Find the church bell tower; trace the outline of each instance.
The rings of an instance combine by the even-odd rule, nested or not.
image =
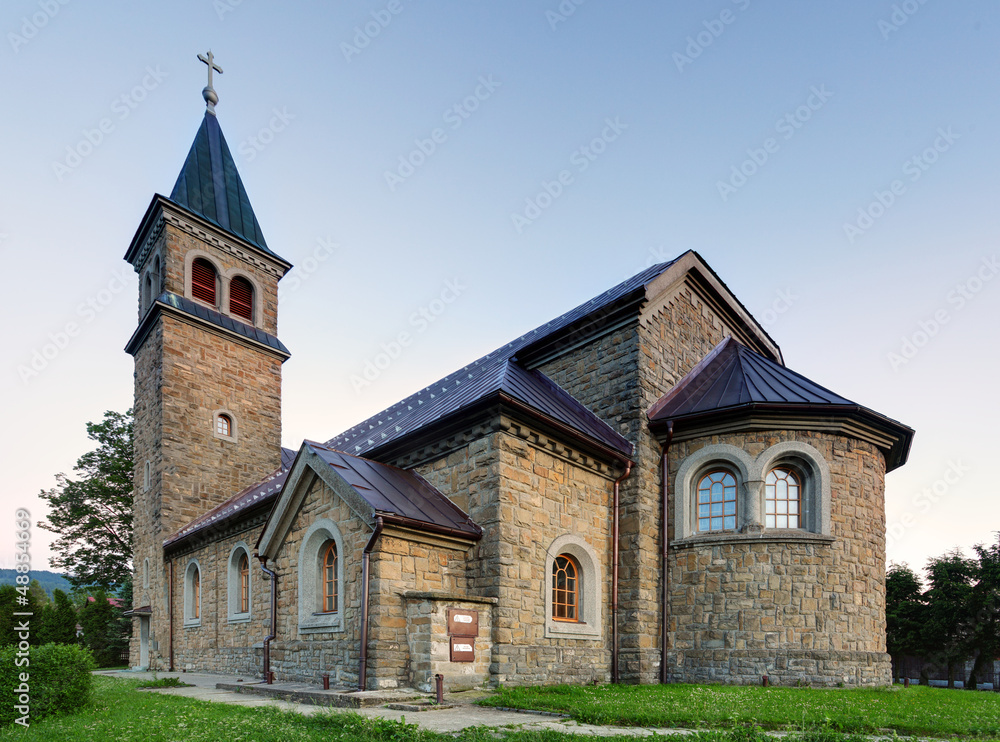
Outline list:
[[[155,194],[124,257],[140,276],[138,326],[125,348],[135,359],[134,617],[133,666],[165,669],[169,605],[163,541],[188,523],[274,471],[281,462],[281,369],[290,354],[277,337],[278,282],[292,265],[268,248],[216,116],[217,95],[212,84],[212,72],[222,73],[211,52],[198,58],[208,65],[208,86],[202,91],[208,108],[169,198]]]

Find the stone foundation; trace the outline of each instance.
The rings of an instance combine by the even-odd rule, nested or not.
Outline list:
[[[891,663],[889,654],[878,652],[770,650],[692,650],[668,652],[668,678],[670,682],[739,684],[743,685],[760,684],[764,675],[772,685],[844,686],[853,687],[885,686],[891,683]]]

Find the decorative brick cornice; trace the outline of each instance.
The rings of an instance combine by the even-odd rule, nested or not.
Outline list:
[[[211,231],[178,213],[168,213],[164,211],[160,217],[170,225],[206,244],[211,245],[244,263],[251,265],[265,273],[279,279],[283,276],[285,271],[272,261],[263,259],[257,251],[251,251],[240,246],[232,240],[224,238],[220,232]]]
[[[159,239],[165,226],[165,222],[161,213],[156,219],[147,234],[133,264],[135,272],[139,273],[141,269],[156,243]]]
[[[440,459],[452,452],[462,449],[474,441],[488,436],[497,431],[496,419],[491,419],[471,425],[465,429],[456,431],[433,442],[408,451],[385,462],[403,469],[411,469],[426,463]]]

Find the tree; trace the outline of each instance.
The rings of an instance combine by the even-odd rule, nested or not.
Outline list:
[[[923,599],[920,578],[907,564],[892,564],[886,573],[886,598],[887,652],[896,659],[895,666],[899,668],[899,658],[904,654],[922,654],[921,630],[924,623],[926,606]]]
[[[929,587],[924,596],[926,601],[925,622],[921,631],[921,642],[935,664],[942,664],[947,667],[948,687],[954,688],[955,671],[970,654],[974,620],[971,608],[971,601],[978,568],[976,560],[965,558],[958,548],[943,555],[929,560],[925,570]]]
[[[53,567],[66,569],[68,578],[75,587],[94,585],[110,590],[119,585],[131,574],[132,533],[133,445],[133,423],[132,410],[122,413],[107,411],[101,423],[87,423],[88,437],[99,446],[79,458],[74,469],[80,475],[79,479],[71,480],[61,473],[57,475],[58,486],[39,495],[51,506],[48,521],[39,522],[39,526],[60,535],[51,547],[57,554],[51,561]]]
[[[112,645],[117,629],[114,619],[114,611],[106,593],[99,588],[91,595],[85,598],[85,602],[79,614],[79,621],[82,628],[82,639],[84,644],[93,654],[98,667],[107,667],[118,663]]]
[[[995,544],[987,546],[981,544],[974,547],[977,558],[975,581],[970,598],[969,613],[971,617],[969,644],[975,658],[966,687],[975,690],[984,667],[1000,654],[1000,545]]]

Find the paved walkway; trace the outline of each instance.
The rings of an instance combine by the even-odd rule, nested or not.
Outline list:
[[[349,709],[283,700],[252,694],[218,689],[217,684],[235,684],[241,682],[251,685],[261,682],[256,679],[200,673],[109,671],[98,671],[99,675],[136,679],[150,679],[176,676],[192,687],[150,689],[150,691],[214,702],[220,702],[252,707],[268,706],[306,714],[313,714],[326,710],[339,712],[351,710],[366,716],[376,716],[396,720],[403,719],[424,729],[440,732],[455,732],[471,726],[510,727],[528,730],[548,730],[597,736],[625,735],[643,737],[659,734],[688,735],[691,731],[678,729],[659,729],[628,727],[610,727],[581,724],[562,717],[493,709],[474,705],[474,701],[484,696],[482,692],[471,691],[445,695],[445,704],[455,704],[452,708],[418,712],[376,707]],[[275,688],[296,690],[301,684],[275,684]],[[393,702],[392,693],[386,693],[386,703]]]

